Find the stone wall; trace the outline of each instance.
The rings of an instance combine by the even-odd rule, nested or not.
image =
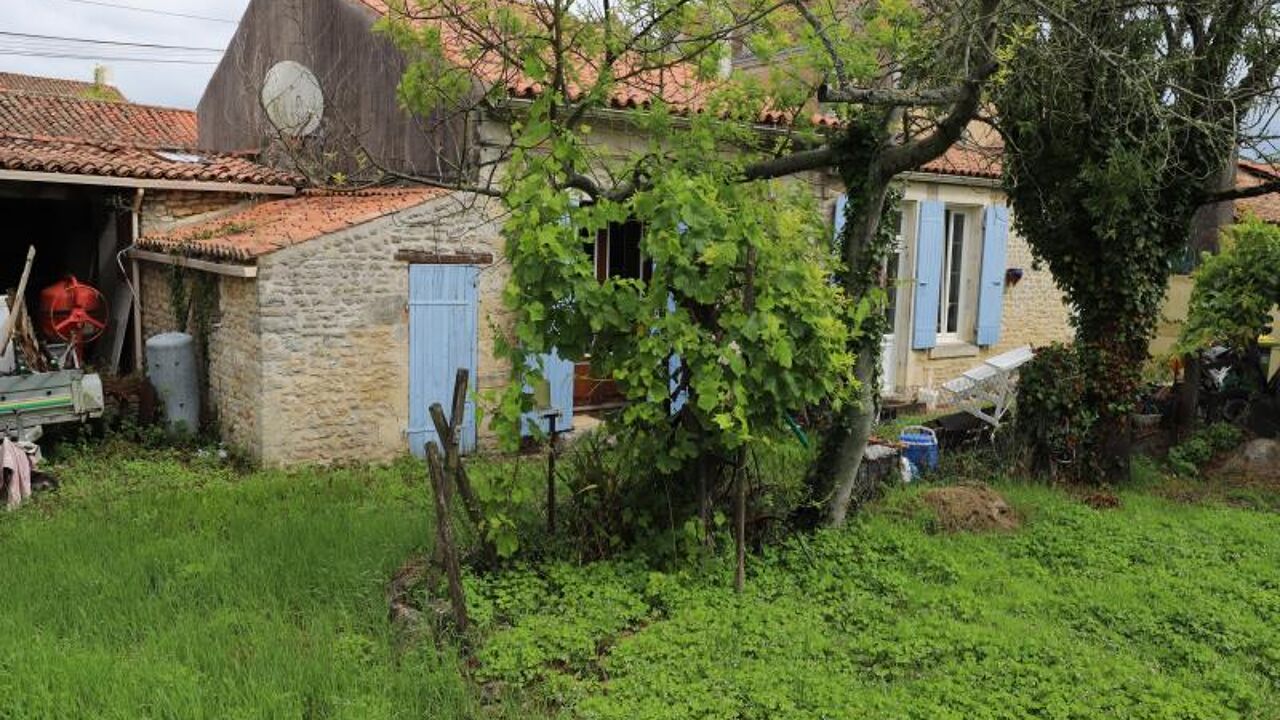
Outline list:
[[[259,260],[259,290],[262,349],[262,460],[269,465],[385,460],[407,453],[409,341],[408,310],[408,263],[394,258],[399,249],[432,253],[487,252],[501,258],[500,239],[484,199],[461,194],[431,201],[418,207],[273,253]],[[500,303],[506,273],[503,264],[481,267],[480,282],[478,388],[484,390],[502,385],[508,377],[507,367],[493,358],[494,328],[507,326]]]
[[[209,355],[202,393],[205,418],[215,423],[224,441],[258,459],[263,454],[259,420],[262,404],[258,298],[256,280],[206,274],[191,270],[182,270],[182,280],[190,292],[196,274],[215,281],[214,301],[216,305],[210,313]],[[143,327],[144,338],[186,327],[185,319],[178,318],[173,302],[174,267],[143,261],[140,265]]]
[[[251,196],[238,193],[221,193],[198,191],[164,190],[150,190],[145,194],[140,214],[142,234],[154,232],[187,222],[202,219],[213,213],[224,212],[240,207],[251,200]]]

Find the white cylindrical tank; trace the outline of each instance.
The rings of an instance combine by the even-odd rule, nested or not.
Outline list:
[[[199,430],[200,400],[195,341],[191,334],[172,332],[154,336],[146,341],[147,374],[163,405],[166,422],[171,432],[195,433]]]

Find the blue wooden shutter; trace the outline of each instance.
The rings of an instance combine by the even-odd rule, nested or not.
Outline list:
[[[670,413],[674,416],[683,408],[689,398],[687,390],[676,391],[679,385],[679,374],[682,364],[679,355],[673,352],[668,359],[669,387],[674,397],[671,402]],[[678,310],[673,294],[668,293],[667,304],[667,313],[672,314]],[[688,225],[681,220],[677,226],[677,232],[682,235],[688,231]],[[657,266],[655,262],[654,269],[654,276],[656,281]]]
[[[431,404],[439,402],[447,411],[452,401],[453,385],[457,369],[463,367],[470,369],[470,390],[465,407],[461,443],[464,453],[473,450],[476,443],[476,430],[474,392],[477,380],[478,336],[477,267],[461,265],[411,265],[409,269],[410,316],[409,424],[408,435],[411,452],[423,457],[427,441],[440,441],[428,412]]]
[[[916,281],[912,338],[912,348],[919,350],[936,346],[939,309],[941,298],[941,277],[945,239],[945,204],[938,201],[925,201],[920,203],[920,208],[916,247]]]
[[[560,358],[557,351],[553,349],[551,353],[527,357],[526,362],[530,368],[540,365],[543,379],[549,384],[551,407],[556,410],[556,432],[571,430],[573,422],[573,407],[574,363]],[[532,428],[536,426],[544,433],[550,432],[550,423],[546,416],[549,408],[537,408],[524,414],[521,426],[521,434],[527,436],[532,434]],[[580,206],[580,199],[574,195],[569,198],[570,208],[575,209]],[[560,219],[561,225],[568,226],[572,221],[570,214],[566,213]],[[534,389],[526,386],[523,391],[532,393]]]
[[[1004,293],[1008,221],[1008,208],[997,204],[986,209],[985,217],[981,276],[979,290],[976,339],[979,346],[994,346],[1000,340]]]
[[[556,412],[556,430],[560,432],[571,430],[573,426],[573,409],[574,363],[561,358],[554,349],[551,353],[528,357],[526,361],[530,367],[540,366],[543,377],[549,384],[551,408],[537,408],[525,414],[522,424],[522,435],[532,435],[532,427],[537,427],[545,434],[551,430],[547,411],[553,408]],[[525,392],[533,392],[532,388],[526,387]]]
[[[837,246],[840,245],[842,232],[846,223],[846,218],[847,194],[842,193],[837,198],[834,213],[834,240]]]

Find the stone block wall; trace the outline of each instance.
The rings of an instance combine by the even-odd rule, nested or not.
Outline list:
[[[278,251],[259,260],[259,289],[262,360],[262,460],[269,465],[386,460],[407,453],[409,359],[408,264],[395,258],[398,250],[443,254],[487,252],[501,258],[499,231],[487,204],[497,202],[468,195],[451,195],[378,220]],[[503,384],[509,369],[492,356],[496,328],[507,326],[501,307],[501,294],[507,275],[501,263],[480,267],[478,388],[483,391]]]
[[[215,307],[210,314],[209,354],[202,396],[205,416],[215,422],[224,441],[256,458],[261,458],[262,448],[259,419],[262,399],[258,301],[256,280],[204,274],[191,270],[183,270],[182,281],[188,286],[188,297],[196,273],[216,281],[214,296]],[[177,317],[174,307],[172,285],[175,270],[170,266],[144,262],[140,264],[143,338],[184,328],[185,319]]]
[[[143,234],[153,232],[214,213],[234,208],[250,200],[250,196],[238,193],[221,193],[198,191],[168,190],[150,190],[145,194],[140,214]]]

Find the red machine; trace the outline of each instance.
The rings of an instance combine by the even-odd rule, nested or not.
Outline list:
[[[82,283],[72,276],[41,290],[39,310],[41,332],[52,342],[67,342],[69,352],[62,365],[66,367],[81,367],[84,355],[84,348],[105,333],[109,317],[107,301],[100,291],[93,287]]]

